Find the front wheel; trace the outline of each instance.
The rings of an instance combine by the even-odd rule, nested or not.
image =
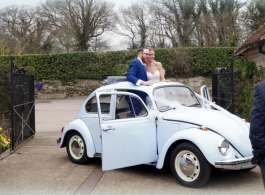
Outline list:
[[[73,163],[80,164],[84,164],[88,162],[89,161],[89,157],[87,155],[86,145],[84,140],[81,134],[77,132],[71,132],[67,137],[66,149],[67,151],[68,156]]]
[[[196,188],[200,187],[207,182],[210,176],[211,172],[211,166],[205,158],[204,156],[198,148],[194,145],[190,143],[183,143],[177,146],[176,146],[171,155],[170,162],[171,171],[173,175],[180,184],[187,187]]]

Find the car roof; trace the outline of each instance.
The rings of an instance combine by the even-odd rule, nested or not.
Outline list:
[[[95,92],[104,91],[109,91],[114,89],[119,90],[139,90],[144,91],[148,93],[152,93],[153,89],[157,87],[163,86],[176,85],[174,86],[179,85],[184,86],[184,84],[177,82],[162,82],[154,83],[150,86],[142,86],[144,85],[137,86],[130,82],[126,81],[122,81],[122,82],[115,83],[113,84],[109,84],[101,87],[95,90]]]

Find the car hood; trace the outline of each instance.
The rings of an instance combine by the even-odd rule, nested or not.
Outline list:
[[[173,110],[162,112],[162,118],[165,120],[171,120],[185,122],[205,126],[216,132],[222,136],[230,142],[242,155],[247,156],[252,155],[252,149],[251,144],[249,138],[249,125],[238,117],[230,113],[211,109],[197,108],[177,108]]]

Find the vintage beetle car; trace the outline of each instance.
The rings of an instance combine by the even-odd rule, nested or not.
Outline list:
[[[248,170],[253,169],[256,165],[251,163],[252,155],[252,151],[250,141],[248,137],[249,131],[249,123],[232,114],[197,94],[187,86],[176,82],[165,82],[155,83],[151,86],[136,86],[128,82],[115,82],[115,77],[108,77],[115,83],[103,86],[94,91],[84,102],[78,111],[76,118],[62,129],[62,135],[57,141],[60,147],[66,147],[67,153],[71,161],[78,164],[83,164],[88,162],[90,158],[98,157],[102,157],[102,170],[110,170],[142,164],[150,164],[156,166],[159,170],[167,163],[169,163],[173,175],[180,184],[189,187],[199,187],[207,182],[211,174],[212,168],[219,168],[235,170],[243,169]],[[141,112],[138,116],[130,114],[130,109],[128,103],[125,99],[129,101],[135,97],[142,104],[143,108]],[[135,95],[134,91],[141,91],[146,93],[152,105],[146,105],[139,96]],[[203,87],[200,93],[209,98],[208,88]]]

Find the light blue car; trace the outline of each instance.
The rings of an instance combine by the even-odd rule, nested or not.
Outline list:
[[[249,131],[249,124],[242,119],[228,112],[220,107],[209,101],[209,94],[207,89],[204,85],[201,92],[206,99],[196,93],[187,86],[176,82],[165,82],[155,83],[150,86],[136,86],[126,81],[116,82],[115,77],[108,84],[97,89],[84,101],[77,113],[76,118],[62,129],[62,135],[57,141],[60,147],[66,147],[67,153],[71,161],[78,164],[83,164],[88,162],[92,158],[98,157],[102,158],[102,170],[104,171],[143,164],[149,164],[161,169],[164,165],[169,164],[173,175],[179,183],[184,186],[196,188],[201,186],[207,182],[211,174],[212,169],[215,168],[238,170],[242,169],[249,170],[253,169],[257,165],[250,163],[253,157],[250,141],[248,137]],[[135,112],[135,106],[132,102],[133,99],[137,100],[143,108],[138,115]],[[146,92],[147,98],[145,102],[139,97],[135,95],[135,91]]]

